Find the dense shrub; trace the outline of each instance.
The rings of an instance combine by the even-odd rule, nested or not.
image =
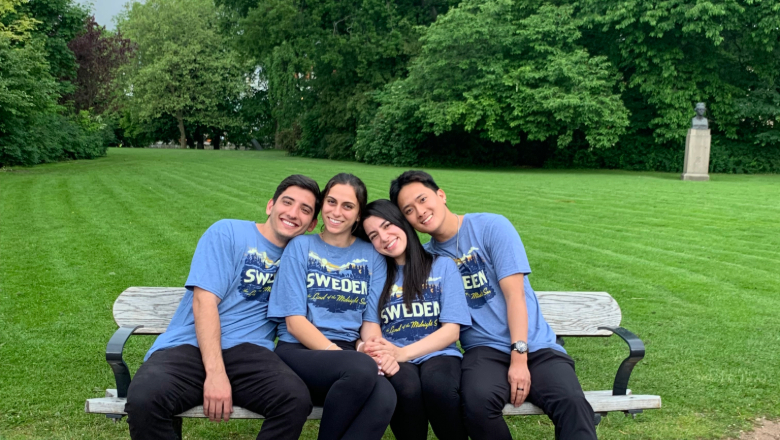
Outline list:
[[[29,126],[21,127],[15,127],[5,135],[0,137],[0,166],[23,165],[32,165],[70,159],[92,159],[101,156],[105,156],[108,144],[113,141],[113,130],[104,122],[100,116],[93,116],[89,112],[83,111],[73,117],[69,117],[52,112],[38,114],[31,119]]]
[[[543,165],[549,168],[604,168],[646,171],[683,172],[684,159],[684,139],[677,143],[658,144],[649,136],[645,138],[635,137],[624,141],[609,149],[590,149],[586,143],[581,142],[564,149],[552,149],[550,156]],[[780,146],[774,145],[762,146],[745,142],[731,140],[722,135],[714,135],[712,139],[710,162],[710,173],[780,173]]]

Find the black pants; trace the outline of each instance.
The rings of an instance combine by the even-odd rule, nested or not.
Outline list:
[[[531,388],[527,400],[541,408],[554,423],[556,438],[562,440],[581,440],[596,439],[594,420],[594,413],[582,390],[575,373],[574,362],[568,355],[553,349],[544,349],[528,354],[528,363],[531,379]],[[507,380],[507,376],[510,363],[510,355],[488,347],[478,347],[467,350],[462,361],[462,376],[461,385],[465,422],[468,433],[473,440],[512,440],[509,429],[502,415],[502,410],[510,398],[510,385]]]
[[[396,390],[397,404],[391,422],[392,430],[397,440],[426,440],[428,436],[428,421],[439,440],[466,440],[467,436],[461,415],[460,402],[461,358],[441,355],[432,358],[418,365],[406,362],[399,363],[400,370],[388,380]]]
[[[395,391],[385,377],[379,376],[376,362],[366,354],[355,351],[354,342],[335,341],[342,350],[310,350],[301,344],[279,341],[275,352],[307,385],[314,404],[323,406],[323,411],[318,440],[338,439],[361,440],[381,439],[391,419],[396,403]]]
[[[312,407],[310,396],[304,383],[274,352],[253,344],[245,343],[222,351],[227,375],[231,385],[233,404],[264,415],[265,419],[257,439],[298,439]],[[126,407],[131,437],[136,440],[172,440],[178,438],[173,422],[174,416],[203,403],[203,387],[205,380],[205,372],[199,348],[191,345],[183,345],[155,352],[138,370],[129,387]]]

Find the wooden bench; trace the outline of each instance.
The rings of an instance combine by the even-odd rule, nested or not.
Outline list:
[[[634,367],[645,355],[644,343],[635,335],[620,326],[622,315],[617,302],[606,292],[536,292],[544,316],[559,337],[607,337],[615,334],[628,343],[629,355],[619,366],[612,390],[594,391],[584,391],[596,415],[595,424],[608,412],[619,411],[634,415],[646,409],[656,409],[661,407],[661,397],[653,395],[635,395],[628,388],[629,377]],[[124,410],[128,388],[131,381],[130,371],[123,359],[123,348],[130,335],[159,335],[165,331],[185,291],[181,288],[149,287],[131,287],[124,291],[115,302],[113,308],[114,321],[120,326],[107,344],[106,359],[115,374],[116,388],[106,390],[106,397],[87,399],[85,409],[87,413],[103,414],[117,421],[126,414]],[[516,408],[508,403],[503,411],[504,415],[543,415],[543,410],[527,402]],[[235,406],[231,419],[263,419],[262,415]],[[204,418],[202,405],[181,413],[178,417]],[[321,419],[322,407],[315,407],[308,419]]]

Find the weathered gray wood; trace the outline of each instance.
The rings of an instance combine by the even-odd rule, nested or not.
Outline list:
[[[617,302],[606,292],[562,292],[541,291],[536,292],[543,314],[557,336],[610,336],[611,332],[604,330],[598,330],[598,326],[619,326],[622,316]],[[121,294],[114,304],[113,310],[116,323],[120,326],[143,325],[134,334],[159,334],[165,331],[185,291],[185,288],[167,287],[130,287]]]
[[[133,334],[159,334],[165,331],[186,290],[182,287],[129,287],[116,300],[113,307],[113,314],[115,322],[120,326],[129,326],[142,325],[143,327],[136,330]]]
[[[656,409],[661,408],[661,396],[643,395],[612,396],[610,390],[602,391],[586,391],[585,395],[595,412],[602,412],[623,411],[639,409]],[[102,414],[124,414],[124,406],[127,399],[112,397],[87,399],[84,412]],[[503,411],[504,415],[542,415],[543,410],[527,402],[517,408],[507,404]],[[239,407],[234,406],[231,418],[238,419],[252,419],[263,418],[263,416]],[[204,418],[203,407],[199,406],[182,413],[179,417],[196,418]],[[320,419],[322,415],[322,407],[314,407],[308,419]],[[106,390],[108,395],[113,390]]]
[[[608,292],[563,292],[541,291],[536,292],[543,315],[557,336],[610,336],[612,332],[605,330],[597,330],[601,326],[619,326],[622,318],[620,307]]]
[[[598,391],[591,391],[585,392],[589,395],[612,395],[612,390],[602,390]],[[117,390],[115,389],[107,389],[106,392],[105,397],[116,397],[117,395]],[[632,390],[631,389],[627,389],[627,395],[631,395],[632,394]]]

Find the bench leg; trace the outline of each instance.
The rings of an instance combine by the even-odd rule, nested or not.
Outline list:
[[[172,422],[174,431],[175,431],[177,440],[182,440],[183,438],[182,434],[183,418],[179,417],[174,417]]]
[[[123,414],[106,414],[106,416],[108,419],[112,419],[113,422],[116,423],[120,421],[125,415]]]
[[[643,412],[643,410],[641,409],[631,409],[633,410],[628,410],[623,412],[627,415],[625,416],[631,415],[631,417],[635,419],[637,414],[639,414]]]

